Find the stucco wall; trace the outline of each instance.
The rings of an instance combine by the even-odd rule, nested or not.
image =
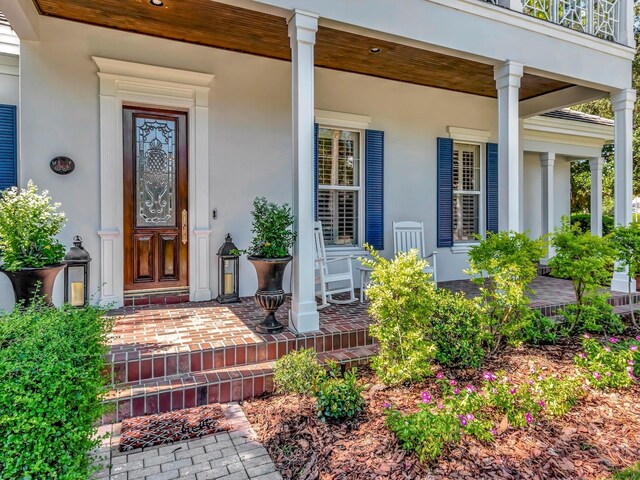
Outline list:
[[[55,200],[61,202],[69,220],[60,238],[69,246],[73,235],[80,234],[93,257],[91,287],[97,289],[99,281],[99,134],[98,76],[91,55],[215,74],[210,97],[210,207],[217,209],[218,219],[210,221],[212,261],[226,233],[230,232],[239,248],[248,245],[250,238],[250,211],[253,197],[263,195],[276,202],[290,202],[292,189],[290,74],[289,63],[88,26],[41,16],[41,42],[24,41],[21,48],[22,142],[20,183],[24,185],[31,177],[40,187],[48,189]],[[316,108],[365,115],[372,117],[371,128],[385,130],[385,254],[392,251],[391,222],[395,220],[416,220],[425,222],[427,250],[436,249],[436,138],[447,135],[447,125],[489,130],[495,142],[497,134],[496,100],[340,72],[316,69]],[[438,269],[441,280],[459,278],[466,265],[466,254],[453,254],[449,248],[439,250]],[[56,176],[48,167],[49,160],[56,155],[68,155],[76,161],[76,171],[68,176]],[[256,280],[252,267],[243,258],[241,272],[241,295],[251,295],[256,289]],[[214,295],[218,291],[215,265],[210,276]],[[558,183],[568,179],[562,167],[557,166]],[[57,301],[61,298],[61,279],[57,283]],[[562,196],[557,193],[556,200],[559,210]],[[6,298],[0,298],[0,305],[7,304]]]

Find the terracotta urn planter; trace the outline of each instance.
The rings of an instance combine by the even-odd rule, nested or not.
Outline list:
[[[258,287],[254,297],[257,305],[261,307],[266,313],[265,319],[255,329],[260,333],[267,334],[280,333],[285,327],[277,321],[275,314],[278,309],[285,301],[285,293],[283,287],[283,279],[285,270],[288,263],[292,260],[291,256],[275,259],[271,259],[249,256],[248,259],[253,265],[257,273]]]
[[[14,291],[16,303],[23,302],[25,306],[30,305],[35,297],[41,297],[45,305],[52,306],[52,293],[55,280],[59,272],[64,269],[65,264],[58,264],[40,268],[26,268],[15,271],[9,271],[1,270],[4,274],[8,276],[12,284]]]

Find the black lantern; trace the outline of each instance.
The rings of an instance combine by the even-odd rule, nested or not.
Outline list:
[[[89,265],[91,258],[88,252],[83,248],[81,236],[75,236],[73,240],[73,245],[65,255],[65,261],[66,265],[64,277],[65,284],[64,295],[65,302],[75,307],[82,307],[88,303],[89,280]]]
[[[233,243],[230,234],[226,234],[225,242],[219,249],[217,254],[218,258],[218,264],[219,276],[218,287],[219,293],[217,300],[220,304],[239,302],[239,261],[239,257],[236,246]]]

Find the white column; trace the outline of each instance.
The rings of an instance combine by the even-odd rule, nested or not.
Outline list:
[[[542,189],[541,196],[541,235],[547,235],[553,232],[555,225],[554,180],[554,175],[555,153],[549,152],[540,154],[541,171],[542,175],[541,180]],[[549,259],[554,256],[554,252],[553,248],[549,243],[547,256],[543,259],[543,263],[547,264]]]
[[[632,169],[633,163],[632,141],[633,133],[633,110],[636,97],[636,92],[632,89],[624,89],[611,94],[611,98],[614,115],[614,160],[615,164],[614,185],[614,216],[616,225],[629,225],[632,220],[632,198],[633,192],[632,187],[633,173]],[[628,292],[628,277],[625,272],[616,271],[613,276],[612,291]],[[635,280],[631,286],[635,291]]]
[[[589,160],[591,176],[590,209],[590,213],[591,235],[602,236],[603,231],[602,226],[602,181],[603,159],[602,157],[597,157]]]
[[[513,61],[508,61],[495,69],[494,74],[498,96],[498,163],[499,213],[498,218],[500,231],[509,230],[520,231],[520,177],[521,163],[519,141],[519,92],[520,82],[523,75],[523,65]]]
[[[313,231],[314,214],[313,209],[314,186],[313,182],[314,132],[314,53],[315,35],[318,28],[318,15],[296,9],[288,21],[288,29],[292,54],[292,108],[293,142],[293,209],[297,238],[293,249],[292,282],[292,297],[290,317],[290,327],[299,332],[319,330],[319,316],[317,310],[315,296],[314,248]]]
[[[619,14],[618,31],[616,32],[617,36],[617,42],[635,48],[634,15],[634,0],[621,0],[618,2]]]

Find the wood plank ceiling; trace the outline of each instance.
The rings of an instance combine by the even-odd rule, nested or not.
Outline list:
[[[40,14],[105,27],[283,60],[290,60],[290,51],[285,18],[215,2],[211,0],[165,0],[162,7],[152,6],[148,0],[102,0],[88,2],[84,0],[33,0]],[[393,80],[495,98],[496,94],[493,66],[430,51],[321,26],[317,34],[315,61],[317,66]],[[572,86],[567,83],[525,73],[521,83],[520,98],[527,99]],[[379,53],[370,53],[372,47],[381,48]]]

